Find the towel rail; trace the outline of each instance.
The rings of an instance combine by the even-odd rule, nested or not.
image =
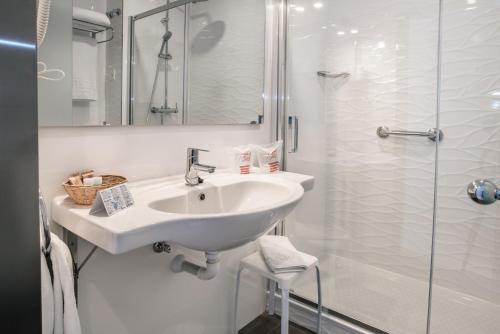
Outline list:
[[[43,230],[44,236],[44,244],[42,247],[42,251],[46,257],[49,253],[50,255],[51,247],[51,237],[50,226],[48,221],[46,205],[42,193],[39,188],[39,209],[40,219],[42,223]]]
[[[114,28],[110,26],[106,26],[82,20],[77,19],[73,19],[73,29],[76,30],[90,33],[92,34],[92,38],[96,38],[97,34],[105,32],[107,36],[107,32],[109,31],[111,32],[111,36],[101,41],[97,41],[98,44],[108,42],[114,39]]]

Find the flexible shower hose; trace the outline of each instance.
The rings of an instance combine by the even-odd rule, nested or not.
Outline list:
[[[50,8],[50,0],[37,0],[37,45],[39,46],[43,43],[47,30],[49,20]]]

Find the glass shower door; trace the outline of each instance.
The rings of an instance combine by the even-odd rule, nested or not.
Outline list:
[[[442,20],[440,126],[447,135],[439,147],[438,160],[435,249],[432,297],[431,301],[430,334],[485,334],[500,333],[500,202],[484,205],[473,202],[467,194],[467,187],[473,180],[490,179],[495,185],[500,186],[500,3],[496,1],[469,1],[447,0],[443,2]]]
[[[403,334],[426,334],[433,220],[436,142],[425,136],[399,136],[393,134],[383,138],[377,134],[377,128],[384,127],[381,132],[397,130],[424,132],[437,126],[437,79],[439,20],[439,0],[389,1],[291,0],[288,5],[287,54],[287,116],[296,117],[300,124],[297,147],[290,147],[286,157],[286,170],[316,176],[315,189],[307,194],[302,202],[285,224],[286,233],[298,248],[319,258],[323,282],[323,303],[328,309],[385,332]],[[295,295],[316,301],[314,277],[307,277],[295,286]]]

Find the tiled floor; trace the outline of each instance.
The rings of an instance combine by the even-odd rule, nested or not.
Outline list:
[[[241,334],[280,334],[280,318],[275,316],[271,316],[264,314],[254,320],[238,332]],[[315,333],[305,329],[297,326],[290,322],[289,327],[289,334],[310,334]]]

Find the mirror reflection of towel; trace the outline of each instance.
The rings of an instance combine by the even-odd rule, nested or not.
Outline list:
[[[107,15],[96,11],[83,8],[79,7],[73,7],[73,18],[78,20],[83,21],[102,26],[110,27],[111,26],[111,22]]]
[[[75,32],[73,36],[73,100],[93,101],[97,101],[97,63],[98,57],[97,40],[86,34]]]

